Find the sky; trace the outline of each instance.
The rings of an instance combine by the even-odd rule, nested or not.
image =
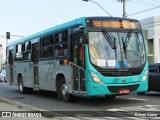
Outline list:
[[[89,2],[85,2],[81,0],[0,0],[0,45],[1,43],[5,51],[6,41],[5,35],[7,31],[11,33],[11,35],[27,36],[46,29],[71,20],[74,19],[85,16],[110,16],[105,12],[99,6],[94,3],[90,1]],[[159,6],[160,6],[160,1],[160,0],[126,0],[126,11],[127,15],[128,15],[142,11]],[[92,0],[102,6],[105,10],[106,10],[114,17],[122,17],[123,11],[123,4],[119,2],[117,1],[119,0]],[[159,8],[131,16],[127,17],[140,20],[154,16],[160,16],[160,7]],[[21,38],[19,37],[14,37],[12,36],[10,40],[7,42],[11,42]]]

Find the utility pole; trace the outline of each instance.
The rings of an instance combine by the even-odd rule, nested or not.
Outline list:
[[[126,17],[126,0],[123,0],[123,17]]]
[[[126,0],[119,0],[117,1],[123,3],[123,17],[126,17]]]

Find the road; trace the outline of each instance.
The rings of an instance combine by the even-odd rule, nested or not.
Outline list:
[[[46,91],[34,92],[30,94],[20,94],[17,86],[10,86],[6,83],[0,83],[0,97],[6,98],[10,100],[15,101],[32,106],[38,108],[45,110],[52,111],[63,111],[59,113],[63,113],[68,115],[66,116],[70,116],[72,117],[77,116],[81,116],[92,113],[94,117],[100,113],[103,116],[109,116],[105,113],[111,114],[108,112],[112,111],[111,116],[114,111],[141,111],[151,111],[156,113],[156,111],[160,112],[160,103],[159,101],[160,97],[160,93],[156,92],[149,92],[144,95],[142,95],[132,94],[123,96],[119,96],[118,95],[116,99],[107,99],[104,97],[85,98],[81,97],[75,97],[74,101],[70,103],[66,103],[57,99],[57,97],[55,93]],[[73,114],[71,113],[76,111],[85,111],[83,112],[78,112]],[[65,112],[67,111],[73,111],[71,112]],[[86,110],[87,111],[89,112],[87,114]]]

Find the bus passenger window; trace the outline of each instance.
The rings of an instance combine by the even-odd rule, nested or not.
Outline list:
[[[54,57],[53,56],[53,50],[54,42],[53,35],[48,35],[50,36],[43,37],[42,40],[42,58]]]
[[[67,56],[68,54],[68,47],[67,46],[68,42],[67,44],[68,38],[68,32],[67,31],[63,31],[65,32],[57,33],[55,36],[55,42],[56,40],[55,49],[55,56]]]
[[[30,60],[31,56],[30,57],[31,53],[31,42],[27,42],[23,44],[23,60]]]
[[[16,61],[21,61],[22,59],[22,44],[18,44],[20,45],[16,45],[16,53],[14,59]]]

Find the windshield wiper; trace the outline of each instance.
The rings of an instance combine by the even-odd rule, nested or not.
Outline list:
[[[126,48],[127,48],[131,38],[131,29],[130,29],[127,34],[125,41],[124,40],[125,44]],[[128,37],[128,41],[127,39]]]
[[[111,36],[115,39],[112,39],[111,37],[105,29],[102,29],[102,32],[109,45],[110,45],[113,50],[114,48],[115,53],[115,57],[117,60],[117,55],[116,48],[117,50],[116,43],[116,38],[113,36]]]
[[[126,51],[127,46],[128,47],[131,37],[131,28],[128,32],[126,37],[125,40],[122,38],[123,49],[125,54],[125,58],[127,56]],[[128,41],[127,39],[128,37]]]
[[[126,44],[123,39],[122,37],[123,50],[124,50],[125,58],[127,58],[126,50],[127,46],[126,48]]]

